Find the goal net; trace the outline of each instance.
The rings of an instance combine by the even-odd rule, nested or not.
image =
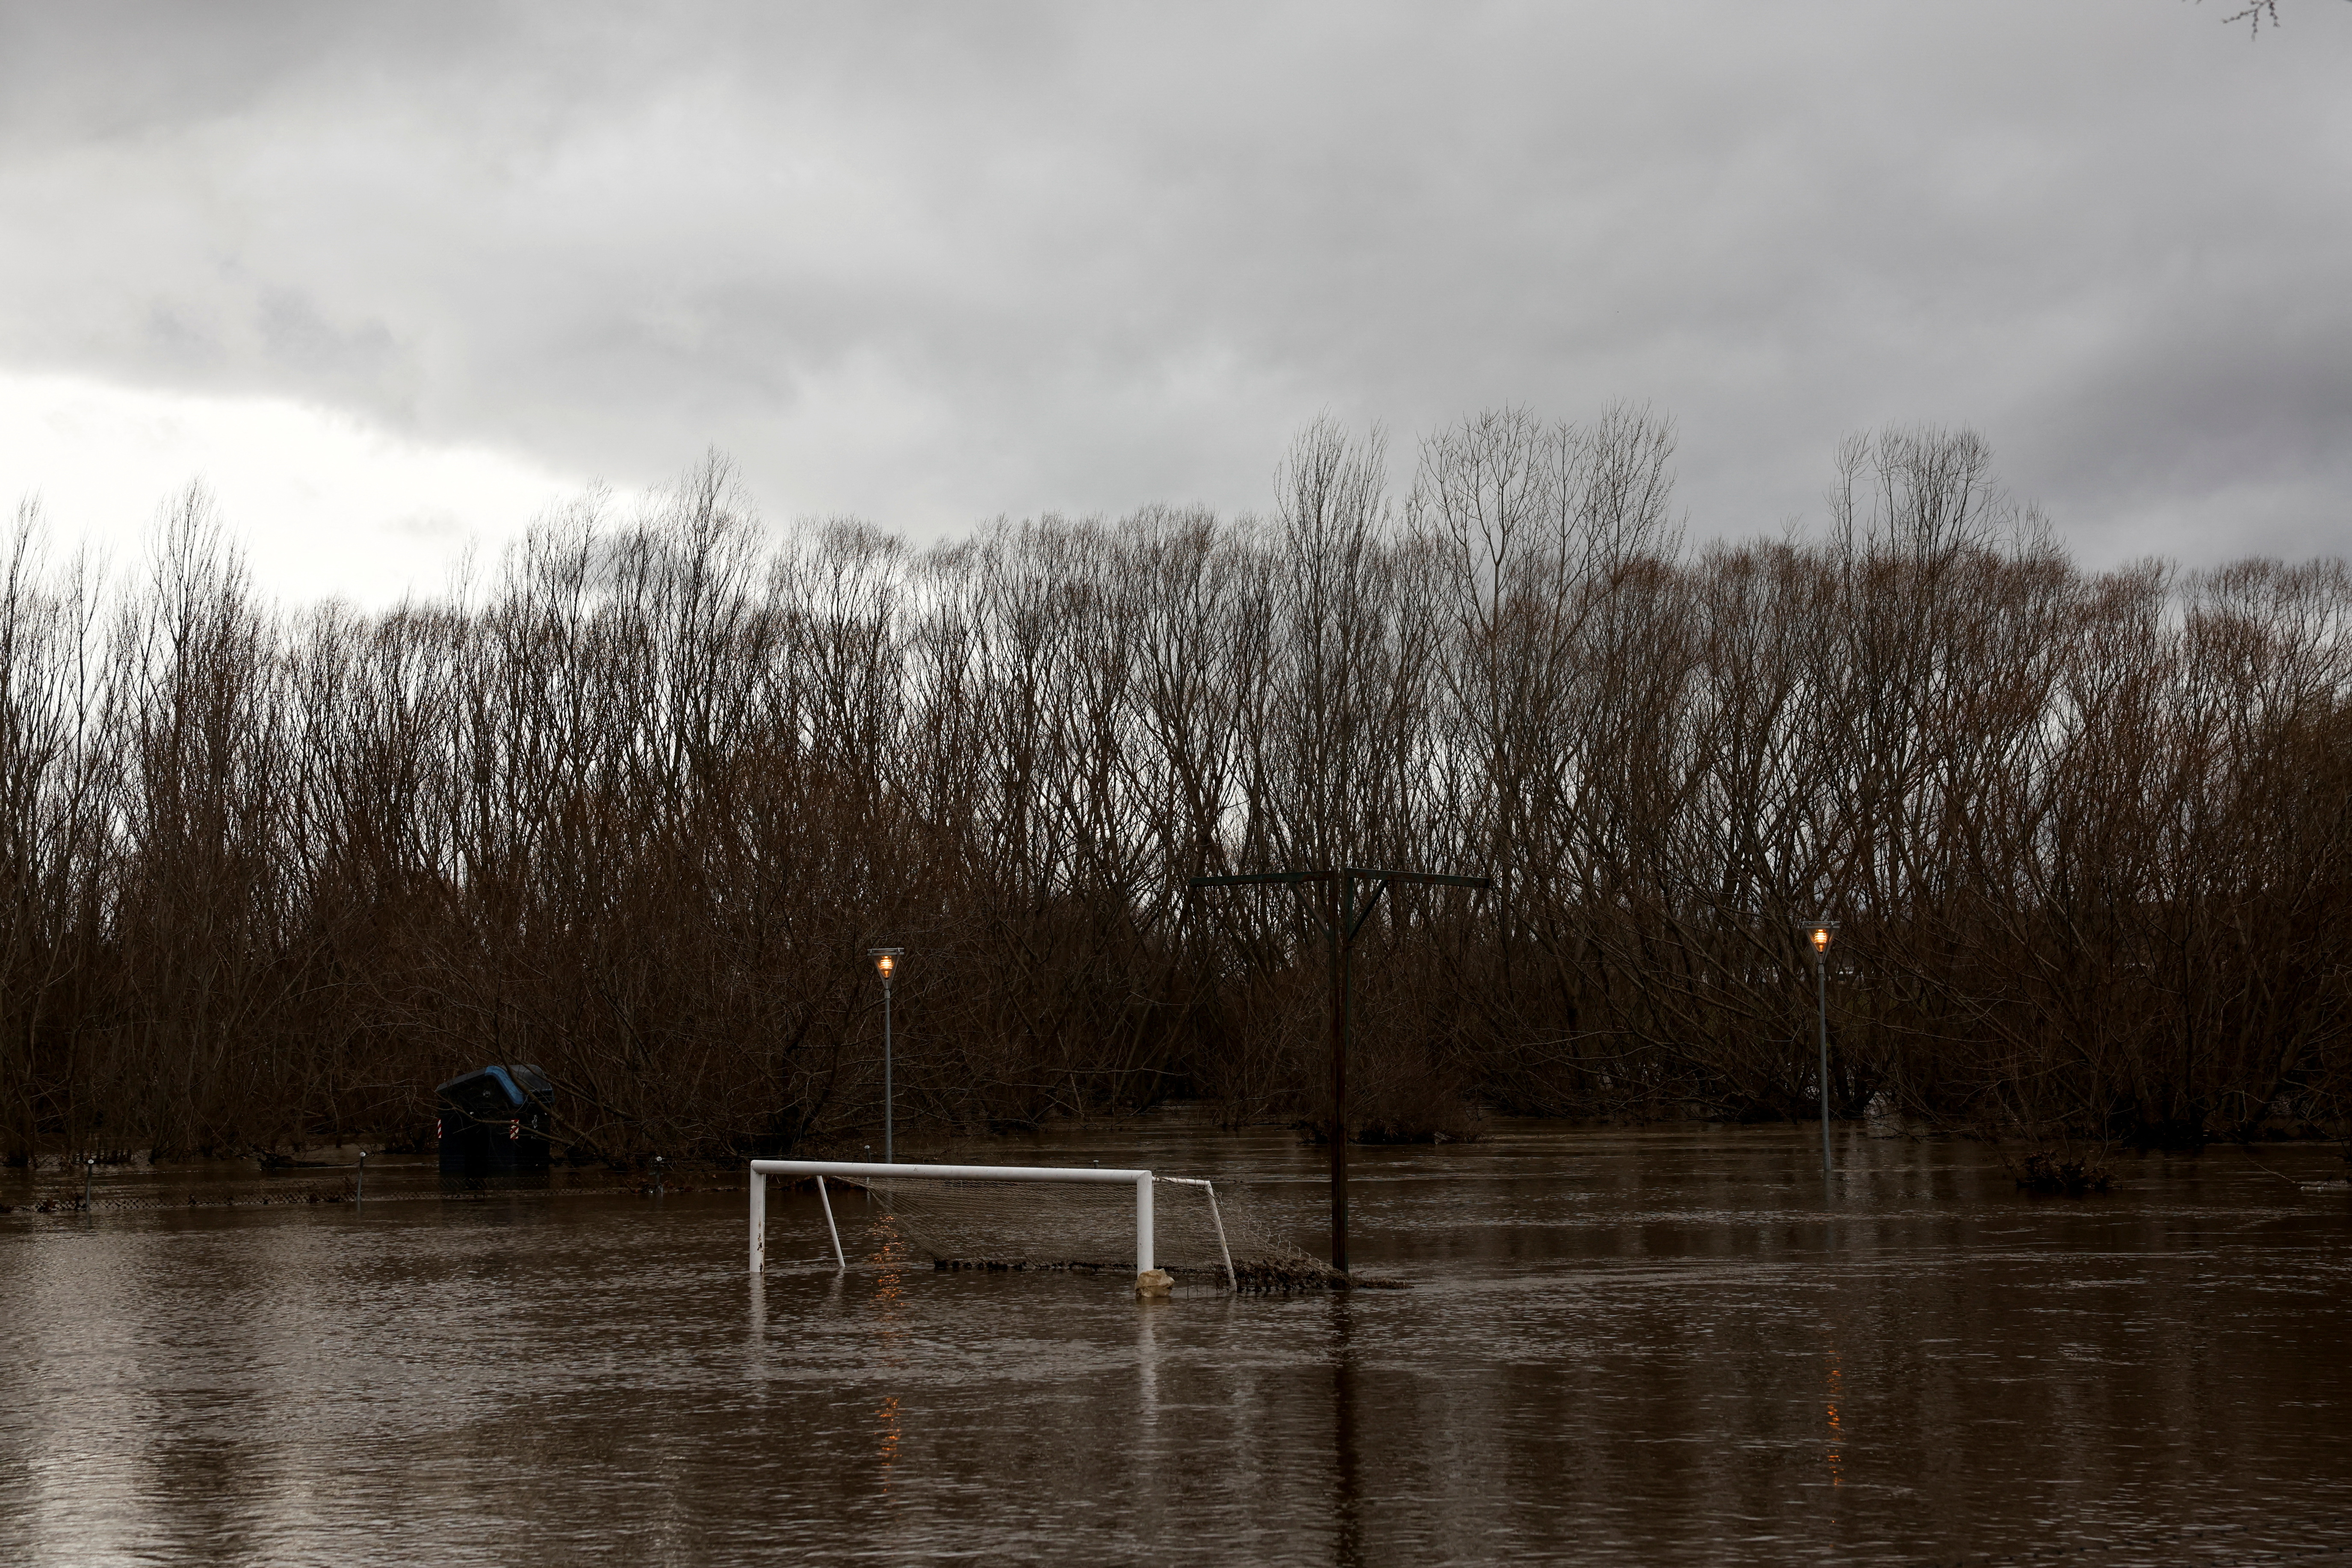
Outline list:
[[[1154,1268],[1239,1290],[1310,1289],[1331,1282],[1333,1270],[1275,1234],[1254,1213],[1203,1179],[1087,1168],[937,1166],[825,1162],[754,1161],[752,1268],[762,1267],[765,1176],[814,1176],[824,1203],[837,1261],[844,1261],[837,1225],[857,1210],[834,1208],[836,1198],[878,1209],[877,1223],[940,1268],[1117,1270]]]

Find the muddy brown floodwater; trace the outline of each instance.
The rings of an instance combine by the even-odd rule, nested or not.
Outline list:
[[[1484,1142],[1356,1155],[1359,1266],[1412,1281],[1407,1291],[1244,1300],[1190,1285],[1167,1304],[1138,1305],[1119,1278],[938,1272],[859,1258],[836,1275],[812,1198],[772,1197],[771,1270],[745,1275],[743,1194],[528,1194],[444,1202],[423,1166],[371,1170],[368,1205],[255,1203],[320,1174],[241,1173],[236,1207],[173,1207],[221,1173],[100,1173],[95,1214],[0,1215],[0,1561],[14,1563],[1471,1563],[2007,1562],[2088,1564],[2352,1561],[2352,1204],[2334,1147],[2124,1159],[2115,1193],[2081,1201],[2021,1194],[1984,1146],[1847,1134],[1830,1189],[1804,1129],[1593,1130],[1507,1122]],[[978,1162],[1129,1163],[1215,1178],[1318,1247],[1318,1155],[1279,1131],[1222,1134],[1181,1108],[1130,1122],[916,1152]],[[22,1205],[34,1183],[15,1173],[0,1200]]]

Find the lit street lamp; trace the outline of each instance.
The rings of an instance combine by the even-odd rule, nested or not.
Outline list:
[[[898,961],[905,951],[897,947],[868,950],[882,982],[885,999],[885,1163],[894,1163],[893,1140],[891,1021],[892,984]]]
[[[1826,992],[1825,973],[1826,952],[1835,927],[1832,921],[1821,921],[1811,926],[1810,940],[1816,954],[1820,1056],[1819,1093],[1822,1122],[1823,1171],[1825,1177],[1832,1173],[1830,1120],[1830,1080],[1826,1014]]]

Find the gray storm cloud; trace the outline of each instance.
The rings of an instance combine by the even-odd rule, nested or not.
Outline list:
[[[2352,247],[2352,6],[2301,0],[2253,42],[2210,5],[1956,3],[1402,7],[7,6],[0,58],[1,363],[149,388],[271,394],[352,413],[417,439],[493,446],[559,469],[646,484],[719,445],[773,514],[855,512],[927,537],[998,512],[1119,510],[1159,500],[1259,508],[1281,446],[1319,411],[1409,434],[1500,403],[1571,417],[1633,397],[1676,417],[1693,531],[1745,534],[1814,512],[1840,436],[1890,422],[1975,426],[2087,558],[2339,551],[2348,513]]]

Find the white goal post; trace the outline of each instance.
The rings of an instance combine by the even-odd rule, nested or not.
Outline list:
[[[828,1176],[865,1183],[926,1181],[943,1183],[1026,1183],[1132,1186],[1134,1193],[1134,1260],[1138,1276],[1155,1270],[1153,1186],[1158,1180],[1201,1189],[1206,1199],[1228,1284],[1238,1284],[1212,1183],[1196,1178],[1156,1177],[1150,1170],[1062,1167],[981,1166],[859,1162],[753,1160],[749,1163],[749,1268],[755,1275],[764,1269],[766,1247],[766,1184],[768,1177],[814,1177],[838,1267],[845,1268],[845,1258],[824,1182]]]

